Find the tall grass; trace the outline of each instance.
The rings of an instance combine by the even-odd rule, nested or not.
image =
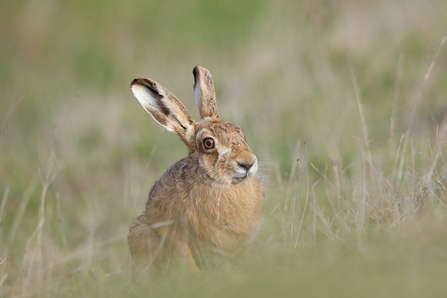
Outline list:
[[[240,296],[430,297],[444,297],[447,271],[447,181],[446,146],[447,142],[446,5],[443,1],[382,1],[366,2],[338,1],[222,2],[192,1],[179,4],[163,1],[81,1],[66,4],[48,1],[6,2],[0,12],[0,33],[3,41],[0,60],[0,297],[43,297]],[[142,211],[150,187],[168,166],[187,153],[178,139],[155,124],[133,98],[127,87],[134,77],[145,76],[155,79],[179,97],[197,119],[192,92],[192,69],[199,64],[213,72],[222,117],[241,125],[258,160],[266,188],[263,225],[255,240],[250,255],[236,268],[218,268],[193,275],[181,269],[158,279],[137,284],[130,280],[130,258],[126,240],[129,223]]]

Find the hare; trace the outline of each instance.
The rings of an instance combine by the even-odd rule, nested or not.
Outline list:
[[[257,159],[250,149],[240,127],[232,123],[221,120],[216,100],[215,90],[211,74],[207,69],[197,66],[193,69],[194,81],[194,94],[201,118],[199,122],[195,122],[184,105],[171,93],[155,81],[144,78],[137,78],[132,81],[130,89],[142,106],[157,122],[168,130],[177,134],[189,149],[188,156],[176,162],[155,183],[149,192],[149,196],[144,212],[129,226],[128,243],[136,271],[165,271],[174,259],[181,260],[193,271],[197,271],[215,256],[236,257],[244,255],[261,222],[261,211],[264,198],[264,191],[259,178],[255,176],[258,168]]]

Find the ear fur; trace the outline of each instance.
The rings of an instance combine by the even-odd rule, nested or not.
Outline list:
[[[206,69],[200,66],[196,66],[193,70],[194,80],[194,91],[196,103],[197,107],[198,107],[201,119],[213,118],[214,119],[220,119],[220,116],[217,104],[216,97],[215,89],[212,76],[210,72]]]
[[[144,78],[137,78],[132,81],[130,88],[132,92],[142,106],[153,118],[157,122],[168,130],[177,133],[187,145],[191,139],[194,129],[194,121],[186,108],[175,96],[162,86],[156,82],[152,80]]]

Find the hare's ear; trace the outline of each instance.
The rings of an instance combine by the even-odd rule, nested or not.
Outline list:
[[[144,78],[137,78],[132,81],[130,88],[132,92],[142,106],[154,119],[157,122],[163,126],[168,130],[178,134],[187,145],[193,136],[194,130],[194,121],[186,108],[173,94],[156,82],[152,80]]]
[[[197,65],[193,70],[194,80],[194,89],[196,104],[198,107],[201,119],[209,118],[220,119],[220,117],[216,99],[216,95],[212,76],[210,72],[206,69]]]

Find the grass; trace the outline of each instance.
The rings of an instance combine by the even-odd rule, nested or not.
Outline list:
[[[0,297],[161,297],[331,296],[336,297],[444,297],[447,271],[447,206],[446,121],[447,7],[444,1],[418,1],[358,2],[347,1],[269,2],[265,1],[223,2],[195,1],[179,4],[163,1],[134,1],[130,2],[106,1],[66,3],[6,2],[0,12],[0,34],[3,42],[0,51],[0,138]],[[126,240],[128,225],[142,210],[150,187],[169,165],[187,153],[176,136],[161,129],[140,107],[127,88],[133,77],[145,76],[155,79],[179,97],[198,119],[193,99],[191,70],[197,64],[213,72],[222,117],[242,126],[254,152],[258,155],[266,188],[264,223],[253,244],[252,253],[236,268],[218,268],[192,276],[181,268],[167,276],[140,284],[130,282],[130,258]]]

